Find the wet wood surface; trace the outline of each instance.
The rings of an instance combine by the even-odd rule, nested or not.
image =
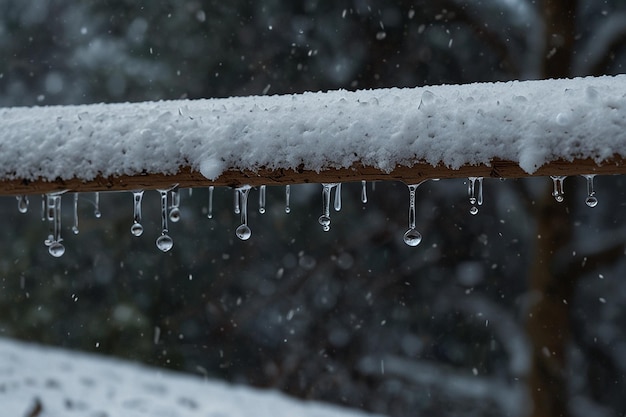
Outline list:
[[[247,184],[251,186],[266,185],[279,185],[309,183],[332,183],[362,181],[401,181],[409,184],[436,178],[444,179],[449,178],[479,177],[492,178],[520,178],[534,176],[567,176],[588,174],[609,175],[626,173],[626,162],[620,158],[614,158],[599,165],[590,159],[581,159],[570,161],[554,161],[541,167],[532,174],[525,173],[514,161],[495,160],[489,165],[464,166],[456,170],[440,165],[416,164],[411,167],[399,166],[389,173],[371,167],[360,166],[338,169],[331,168],[318,172],[301,169],[293,170],[280,169],[276,170],[263,169],[256,171],[229,170],[213,181],[206,178],[200,173],[188,167],[182,167],[178,173],[171,175],[144,173],[135,175],[124,175],[113,177],[100,177],[87,181],[78,178],[67,180],[58,179],[54,181],[17,179],[0,180],[0,195],[17,195],[40,194],[64,191],[75,192],[146,190],[169,188],[176,183],[182,188],[208,187],[212,185],[234,187]]]

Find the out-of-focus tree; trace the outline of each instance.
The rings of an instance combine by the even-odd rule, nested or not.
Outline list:
[[[316,186],[293,187],[291,215],[283,214],[283,189],[270,190],[268,214],[250,214],[254,237],[245,243],[234,238],[231,190],[216,190],[214,219],[206,219],[207,191],[195,190],[192,198],[183,197],[183,221],[171,227],[176,247],[165,256],[157,252],[153,242],[158,232],[155,192],[145,194],[146,236],[136,240],[129,233],[132,198],[127,195],[104,195],[102,201],[103,219],[93,218],[92,195],[80,196],[81,234],[66,238],[68,251],[62,259],[50,259],[43,246],[46,224],[37,222],[38,199],[31,197],[31,214],[3,225],[0,306],[0,327],[6,335],[123,356],[151,363],[282,390],[303,397],[323,399],[393,415],[552,415],[603,414],[603,407],[620,409],[626,406],[620,392],[626,366],[619,349],[626,339],[620,307],[626,302],[626,287],[613,278],[622,273],[620,233],[604,236],[626,220],[613,208],[623,204],[623,195],[609,190],[624,185],[621,179],[603,179],[596,184],[602,202],[590,215],[569,179],[565,203],[557,204],[550,197],[549,181],[485,182],[486,203],[477,217],[469,217],[462,181],[430,182],[418,188],[420,229],[425,237],[420,248],[407,248],[402,242],[408,191],[402,184],[376,184],[365,207],[358,203],[360,187],[346,184],[342,212],[334,213],[331,233],[322,233],[317,222],[320,189]],[[626,56],[621,45],[624,2],[495,0],[476,2],[453,0],[407,2],[310,0],[285,4],[276,0],[188,1],[27,2],[0,0],[0,105],[68,104],[303,92],[309,90],[397,87],[621,72]],[[4,219],[15,217],[14,201],[0,206]]]

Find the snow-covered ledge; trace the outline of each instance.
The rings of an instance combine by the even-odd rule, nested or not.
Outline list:
[[[411,184],[428,178],[475,177],[520,177],[534,175],[612,174],[626,172],[626,75],[608,77],[424,87],[409,89],[384,89],[352,92],[340,91],[283,96],[240,97],[225,99],[0,109],[0,194],[31,194],[58,190],[91,191],[162,188],[177,182],[182,187],[217,185],[249,185],[368,180],[402,180]]]

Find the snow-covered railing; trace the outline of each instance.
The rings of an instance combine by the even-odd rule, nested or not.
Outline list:
[[[626,76],[443,86],[408,89],[385,89],[353,92],[341,91],[285,96],[266,96],[203,100],[0,109],[0,193],[13,195],[51,192],[59,190],[86,191],[157,189],[176,183],[183,187],[289,184],[309,182],[341,182],[361,180],[400,180],[410,184],[430,178],[475,177],[521,177],[533,175],[613,174],[626,172],[622,159],[626,156]]]
[[[587,204],[594,207],[593,175],[626,173],[626,76],[445,86],[408,89],[385,89],[353,92],[341,91],[285,96],[268,96],[205,100],[0,109],[0,194],[18,195],[20,211],[27,209],[26,194],[46,194],[43,207],[52,226],[46,243],[54,257],[65,253],[60,234],[60,194],[65,192],[133,190],[135,211],[131,233],[141,235],[141,190],[156,189],[161,193],[162,232],[157,241],[158,248],[167,252],[174,244],[167,231],[167,218],[177,219],[177,188],[222,185],[236,187],[242,218],[236,235],[246,241],[250,236],[246,213],[247,196],[251,186],[315,182],[323,184],[323,212],[318,221],[326,232],[330,229],[330,192],[336,184],[352,181],[399,180],[409,185],[409,227],[403,239],[410,247],[420,244],[421,236],[415,228],[415,193],[418,185],[427,179],[469,177],[471,212],[475,215],[481,202],[482,177],[508,178],[540,175],[553,177],[557,201],[561,198],[563,177],[578,174],[587,176],[589,191]],[[74,219],[77,226],[77,195],[74,196]],[[174,199],[168,207],[168,193]]]

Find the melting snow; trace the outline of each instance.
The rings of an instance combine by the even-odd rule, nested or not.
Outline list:
[[[214,180],[227,169],[290,168],[300,167],[317,171],[360,164],[388,171],[397,166],[423,162],[435,165],[441,163],[453,169],[469,164],[487,164],[494,158],[516,161],[528,174],[554,159],[592,158],[599,162],[615,155],[626,156],[626,76],[475,84],[404,89],[384,89],[352,92],[338,91],[297,95],[245,97],[223,99],[0,109],[0,178],[36,179],[77,178],[89,180],[97,176],[133,175],[144,172],[173,174],[186,165]]]
[[[44,417],[70,415],[119,417],[166,416],[264,417],[366,417],[364,413],[319,403],[294,400],[280,393],[230,385],[214,381],[97,356],[32,345],[0,338],[0,401],[3,416],[24,416],[28,415]]]

